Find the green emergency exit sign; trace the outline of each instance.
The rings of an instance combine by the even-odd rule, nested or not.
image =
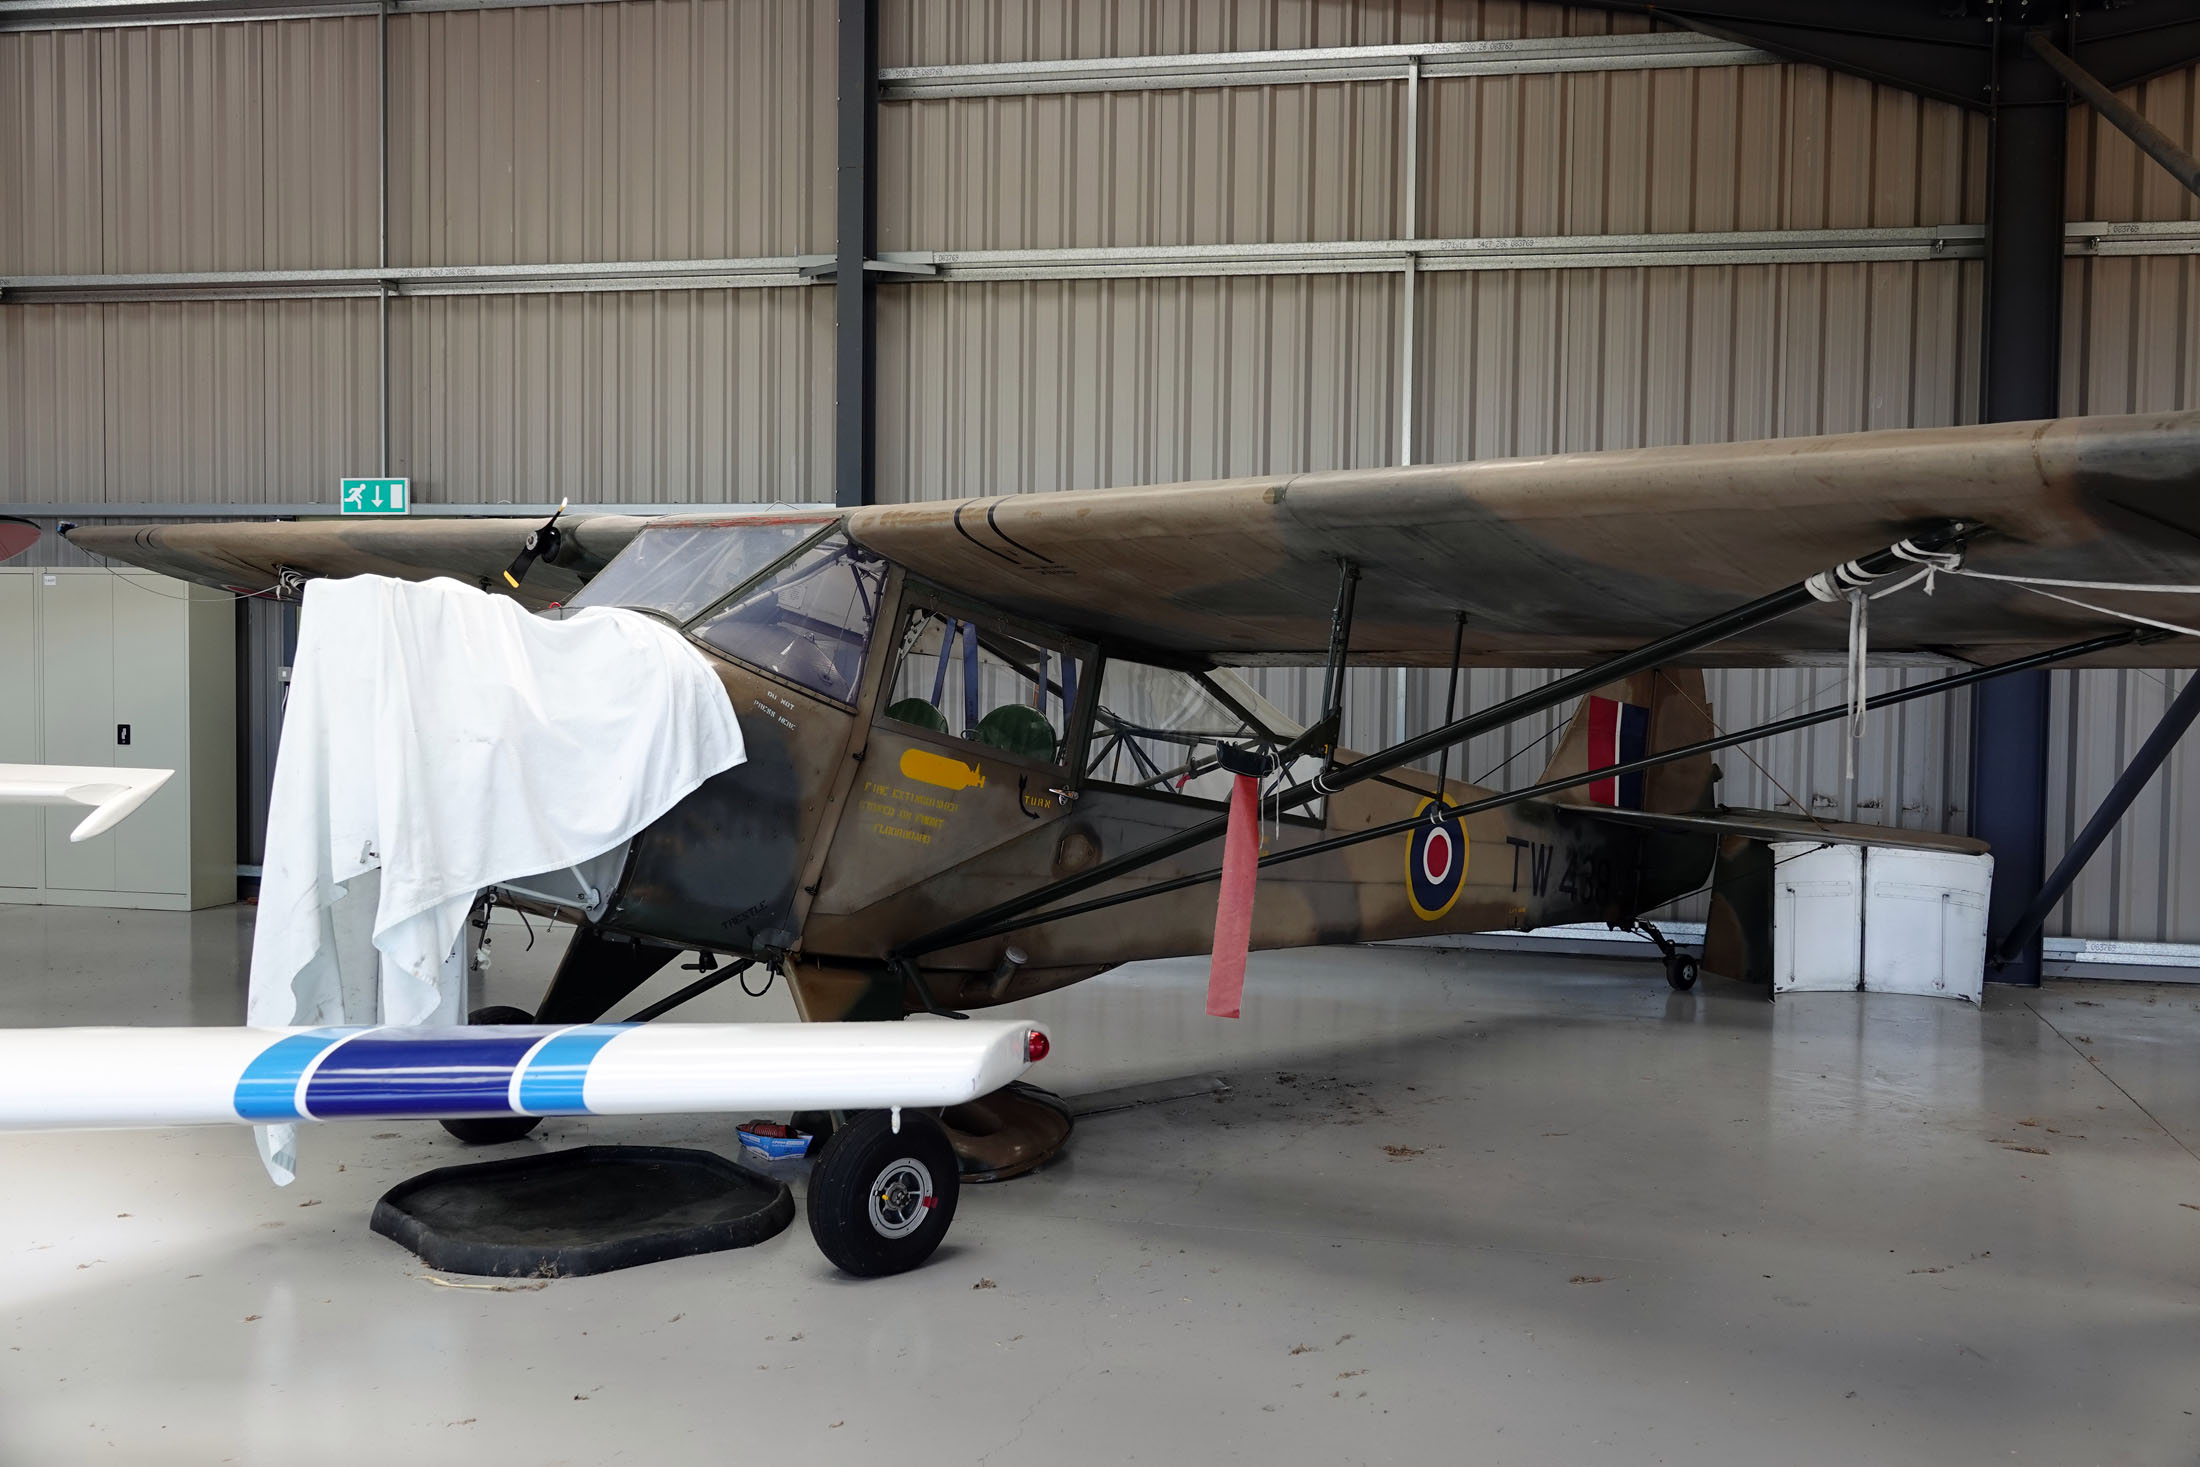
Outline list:
[[[344,515],[407,514],[409,497],[409,480],[405,478],[342,478],[340,482],[340,513]]]

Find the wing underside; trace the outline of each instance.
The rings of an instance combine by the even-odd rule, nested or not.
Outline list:
[[[287,574],[306,577],[378,574],[414,581],[446,576],[493,591],[507,591],[501,577],[539,521],[513,518],[440,518],[411,521],[343,520],[202,523],[155,526],[86,526],[68,531],[68,540],[82,549],[168,575],[242,593],[274,591]],[[536,563],[515,596],[535,609],[569,600],[647,521],[634,516],[592,515],[566,518],[563,544],[556,557]]]
[[[1324,656],[1342,562],[1360,568],[1352,652],[1365,663],[1434,666],[1449,663],[1457,613],[1467,614],[1463,656],[1469,666],[1576,666],[1624,650],[1950,520],[1981,522],[1968,569],[2069,580],[2200,585],[2200,413],[1898,431],[1165,486],[875,507],[854,512],[856,538],[929,579],[1106,643],[1199,662],[1304,664]],[[1869,637],[1874,656],[1988,663],[2120,627],[2117,619],[1996,582],[1941,577],[1928,597],[1920,586],[1873,603]],[[1703,666],[1837,661],[1847,649],[1847,607],[1822,605],[1701,652]],[[2178,623],[2200,619],[2193,597],[2065,590],[2082,599]],[[2173,637],[2099,656],[2115,666],[2200,664],[2200,639]]]

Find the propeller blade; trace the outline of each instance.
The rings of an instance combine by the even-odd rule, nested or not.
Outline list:
[[[558,518],[565,512],[569,499],[561,499],[560,505],[550,518],[528,535],[519,554],[502,575],[510,589],[517,589],[534,563],[543,556],[555,556],[562,542],[562,534],[556,527]]]

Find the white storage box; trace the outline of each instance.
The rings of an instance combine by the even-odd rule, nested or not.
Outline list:
[[[1782,842],[1773,843],[1773,991],[1883,991],[1980,1000],[1987,941],[1987,896],[1993,865],[1991,857],[1905,848]]]

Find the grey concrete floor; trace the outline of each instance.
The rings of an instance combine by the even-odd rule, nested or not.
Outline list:
[[[1716,980],[1678,996],[1644,963],[1365,948],[1256,955],[1243,1022],[1205,1019],[1200,962],[1143,964],[1028,1006],[1052,1022],[1059,1050],[1033,1077],[1070,1093],[1172,1076],[1224,1075],[1231,1092],[1088,1119],[1062,1162],[1028,1179],[966,1191],[953,1234],[928,1268],[864,1283],[833,1274],[798,1225],[759,1248],[533,1287],[440,1278],[364,1227],[374,1197],[405,1175],[467,1155],[432,1125],[331,1125],[308,1132],[299,1183],[269,1187],[243,1130],[0,1137],[0,1463],[848,1462],[2193,1463],[2200,1441],[2200,996],[2190,989],[2060,982],[2035,995],[1995,990],[1984,1009],[1896,996],[1813,995],[1772,1005]],[[0,907],[0,1024],[235,1022],[250,909],[169,915]],[[734,1148],[728,1117],[552,1123],[523,1147],[609,1139]],[[556,953],[499,930],[489,1000],[531,1003]],[[693,1018],[789,1018],[782,995],[751,1001],[726,989],[693,1009]]]

